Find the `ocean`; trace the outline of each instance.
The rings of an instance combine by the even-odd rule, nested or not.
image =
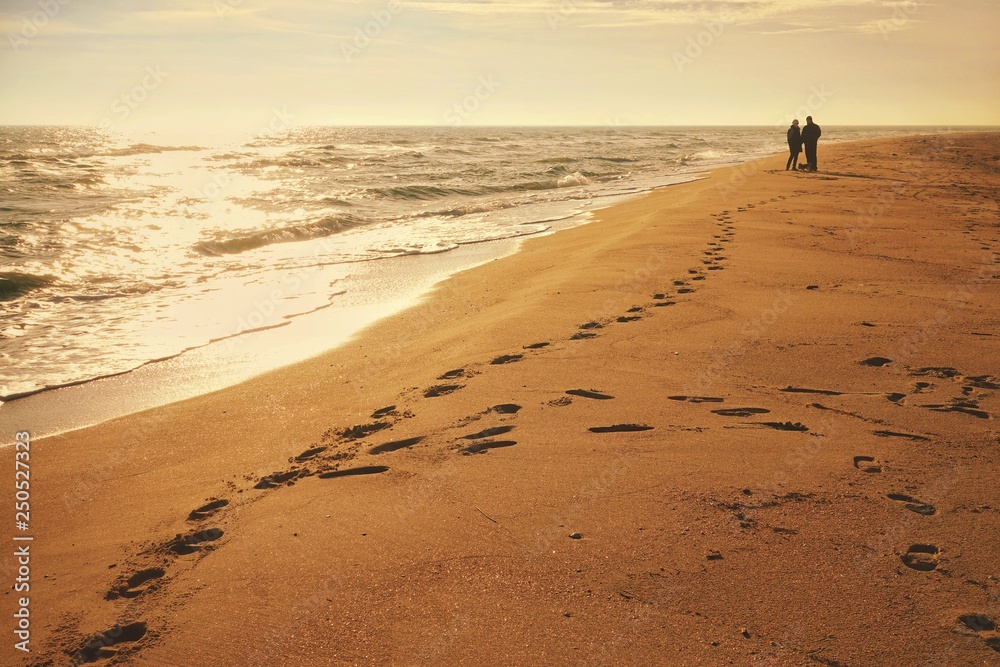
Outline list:
[[[286,325],[304,314],[387,298],[384,282],[413,280],[413,256],[445,254],[476,244],[485,244],[476,261],[488,259],[493,244],[510,251],[510,241],[587,222],[590,211],[658,187],[692,180],[711,168],[785,150],[784,128],[643,128],[610,126],[586,128],[388,128],[302,127],[219,146],[160,144],[154,134],[134,138],[83,127],[0,127],[0,401],[122,373],[211,344]],[[937,131],[943,128],[856,128],[824,128],[824,142]]]

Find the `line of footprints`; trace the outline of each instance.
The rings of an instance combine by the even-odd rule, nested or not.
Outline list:
[[[364,442],[376,434],[390,430],[397,422],[414,417],[412,412],[392,404],[374,411],[369,423],[326,431],[314,446],[288,459],[290,467],[259,477],[251,488],[265,491],[293,485],[311,476],[323,480],[379,474],[389,471],[389,465],[375,464],[341,467],[362,454],[376,457],[420,446],[428,436],[391,440],[367,447]],[[231,503],[227,498],[213,498],[187,515],[193,529],[141,551],[138,558],[146,564],[115,580],[104,597],[108,600],[132,600],[152,595],[167,584],[169,568],[179,559],[199,558],[211,552],[225,532],[209,523],[221,520]],[[719,231],[703,252],[702,267],[689,269],[687,278],[674,280],[672,292],[654,292],[649,303],[633,307],[617,318],[587,322],[569,337],[570,341],[593,339],[608,325],[638,321],[650,314],[649,308],[672,306],[696,289],[690,283],[706,280],[706,272],[724,269],[723,244],[732,242],[735,232],[730,210],[714,215]],[[96,662],[141,650],[140,639],[156,634],[142,621],[133,621],[86,638],[71,654],[76,664]],[[526,345],[519,352],[500,355],[487,363],[484,369],[462,368],[447,371],[421,393],[423,400],[443,397],[463,389],[467,382],[490,367],[519,362],[527,356],[555,348],[552,342],[539,342]],[[518,445],[510,436],[515,424],[498,424],[456,437],[450,449],[468,457]],[[906,567],[929,572],[937,567],[939,552],[934,545],[915,544],[902,557]],[[513,403],[500,403],[464,419],[451,428],[463,428],[484,418],[505,419],[514,417],[523,407]],[[546,404],[552,406],[567,406],[575,399],[610,401],[615,397],[595,389],[572,389]],[[796,421],[741,422],[740,426],[808,434],[809,428]],[[710,412],[721,417],[745,418],[769,414],[771,410],[756,407],[716,408]],[[988,635],[987,642],[1000,651],[991,620],[981,615],[968,615],[966,625]],[[934,506],[904,494],[893,493],[887,496],[920,515],[935,514]],[[648,431],[655,427],[643,424],[622,423],[588,428],[598,434]],[[870,456],[856,456],[853,465],[864,473],[882,473],[882,464]],[[667,399],[693,404],[723,404],[724,398],[675,395]],[[778,391],[836,396],[842,392],[788,387]],[[880,436],[927,440],[924,436],[882,430],[874,433]],[[993,389],[992,378],[983,377],[976,379]],[[753,203],[738,210],[754,208]]]

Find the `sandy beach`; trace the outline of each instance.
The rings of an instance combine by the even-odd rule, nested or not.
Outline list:
[[[451,277],[417,306],[377,323],[336,350],[217,392],[31,443],[30,654],[15,651],[18,565],[11,542],[0,565],[5,577],[3,664],[60,666],[90,662],[112,665],[1000,665],[1000,509],[997,417],[1000,413],[1000,264],[1000,133],[942,135],[819,146],[819,173],[785,172],[785,155],[744,164],[598,212],[596,222],[526,242],[521,252]],[[12,480],[15,449],[0,452]]]

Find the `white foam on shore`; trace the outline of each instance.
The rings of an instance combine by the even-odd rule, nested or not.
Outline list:
[[[336,287],[345,291],[327,307],[286,321],[284,325],[228,338],[188,351],[164,361],[151,363],[126,373],[38,393],[0,405],[0,436],[4,445],[12,444],[15,431],[29,431],[35,439],[101,423],[107,420],[226,388],[268,371],[308,359],[339,346],[375,322],[414,305],[436,285],[451,275],[516,252],[522,240],[515,238],[464,246],[447,253],[419,255],[366,263]]]

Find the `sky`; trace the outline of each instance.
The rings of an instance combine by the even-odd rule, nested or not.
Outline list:
[[[1000,4],[995,0],[710,0],[105,0],[0,0],[0,124],[54,124],[95,125],[117,130],[182,128],[189,131],[242,133],[298,125],[783,125],[794,116],[813,115],[820,124],[1000,125]]]

